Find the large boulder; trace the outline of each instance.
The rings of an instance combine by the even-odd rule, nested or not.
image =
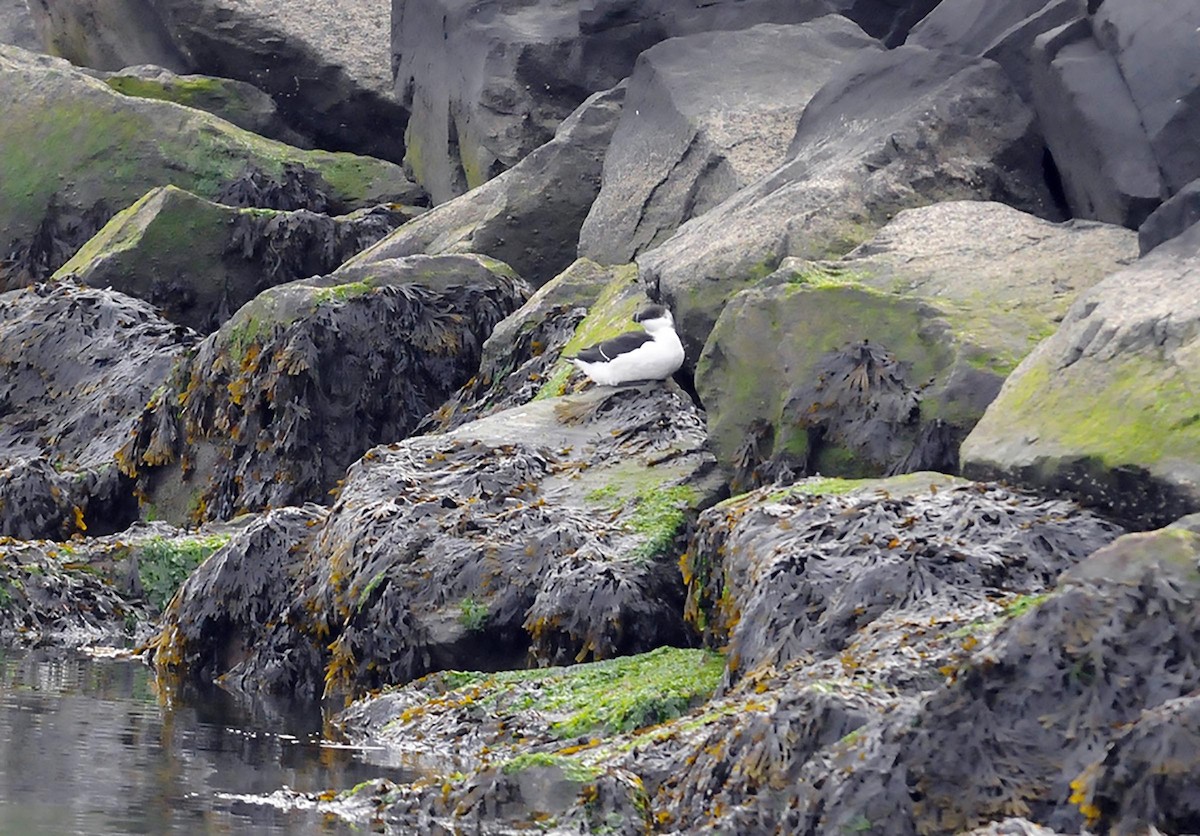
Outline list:
[[[786,468],[797,474],[864,476],[926,468],[956,471],[958,447],[1017,364],[1056,327],[1076,295],[1137,257],[1135,235],[1124,228],[1084,221],[1053,224],[998,203],[963,201],[902,211],[869,241],[838,261],[810,262],[789,259],[759,287],[742,292],[727,304],[697,364],[696,386],[707,413],[710,434],[719,459],[743,483],[754,484],[754,471],[777,478]]]
[[[164,626],[158,646],[158,663],[200,677],[220,676],[244,689],[331,696],[405,682],[432,670],[505,668],[523,665],[529,658],[544,665],[606,658],[686,641],[677,560],[689,510],[712,502],[718,489],[699,414],[682,393],[663,384],[538,401],[467,424],[446,435],[420,437],[370,451],[349,470],[332,509],[286,589],[270,596],[251,628],[226,631],[220,622],[193,617],[237,593],[211,576],[219,567],[204,567],[190,579]],[[226,645],[246,648],[241,658],[213,652]]]
[[[701,214],[782,164],[802,110],[839,64],[863,50],[882,48],[845,17],[827,16],[802,25],[763,24],[742,31],[705,33],[669,39],[641,54],[629,82],[628,102],[605,159],[603,184],[579,236],[579,255],[605,264],[624,263],[669,237],[683,222]]]
[[[1143,255],[1156,247],[1160,244],[1181,234],[1200,221],[1200,177],[1190,183],[1156,209],[1138,229],[1139,245],[1140,251]]]
[[[611,88],[628,75],[638,55],[654,43],[674,35],[719,29],[739,29],[762,22],[796,23],[834,11],[826,0],[725,0],[697,5],[689,0],[664,0],[653,4],[559,0],[499,6],[475,0],[392,0],[392,36],[396,98],[412,112],[406,135],[408,166],[436,203],[444,202],[500,174],[550,139],[559,123],[591,93]]]
[[[1133,265],[1109,277],[1076,299],[1059,329],[1020,364],[962,446],[963,470],[972,475],[1000,475],[1049,490],[1066,490],[1104,508],[1107,512],[1142,526],[1161,524],[1200,507],[1200,257],[1200,226],[1193,226],[1188,232],[1160,246]]]
[[[140,491],[161,518],[172,521],[226,519],[245,511],[325,499],[350,464],[372,446],[405,438],[422,418],[468,380],[478,367],[481,345],[496,324],[525,301],[529,289],[507,266],[482,256],[448,255],[401,258],[280,285],[263,292],[199,345],[146,406],[136,433],[118,457],[126,474],[139,477]]]
[[[0,43],[13,45],[28,50],[38,51],[42,49],[26,0],[0,0]]]
[[[1047,141],[1061,172],[1066,195],[1074,215],[1137,227],[1160,202],[1200,175],[1200,153],[1192,140],[1200,126],[1200,47],[1193,36],[1200,23],[1200,8],[1186,0],[1170,0],[1151,9],[1135,0],[1110,0],[1099,5],[1094,14],[1046,32],[1036,40],[1032,61],[1034,102],[1045,129]]]
[[[155,188],[114,218],[51,277],[57,280],[69,276],[94,287],[109,287],[156,304],[165,317],[206,335],[216,329],[246,303],[270,286],[333,272],[351,256],[384,237],[413,213],[386,205],[336,218],[306,210],[284,211],[234,207],[209,201],[173,186]]]
[[[420,253],[477,252],[504,261],[535,286],[543,285],[571,264],[585,217],[600,188],[601,168],[625,98],[624,84],[613,89],[592,95],[557,128],[553,139],[536,149],[510,169],[472,191],[440,205],[408,224],[353,260],[359,263]]]
[[[916,473],[884,480],[848,481],[813,479],[784,490],[765,488],[731,499],[702,514],[684,563],[689,617],[702,628],[708,645],[727,648],[728,678],[734,681],[757,669],[800,661],[813,665],[827,661],[847,675],[860,671],[869,680],[911,692],[935,687],[945,678],[942,669],[968,636],[988,632],[980,626],[1003,613],[999,602],[1047,592],[1063,571],[1120,534],[1120,529],[1065,502],[1024,497],[993,485],[978,485],[931,473]],[[911,625],[936,625],[936,630],[912,630]]]
[[[159,316],[148,304],[116,292],[88,288],[67,281],[0,295],[0,468],[4,468],[0,498],[0,535],[31,537],[65,536],[89,528],[95,533],[120,529],[137,515],[132,489],[119,475],[113,458],[135,427],[144,407],[195,338]]]
[[[952,199],[997,200],[1042,217],[1058,215],[1042,175],[1042,147],[1032,112],[1020,101],[1000,67],[993,62],[909,46],[882,53],[872,51],[844,64],[804,110],[786,164],[703,215],[684,224],[673,237],[636,259],[650,294],[671,305],[693,363],[728,297],[771,273],[787,255],[813,259],[839,257],[867,239],[899,210]]]
[[[206,198],[216,198],[250,166],[269,178],[284,179],[286,167],[303,173],[306,180],[317,181],[331,210],[344,211],[385,202],[419,203],[423,196],[395,164],[349,154],[300,150],[258,137],[209,114],[167,102],[128,97],[58,59],[0,46],[0,148],[0,250],[15,261],[0,272],[0,288],[47,277],[118,210],[131,204],[153,187],[172,184]]]
[[[31,0],[29,7],[48,50],[79,65],[114,71],[131,65],[154,64],[179,73],[199,73],[245,81],[273,96],[289,125],[321,147],[370,155],[399,162],[403,155],[403,135],[408,113],[390,97],[391,78],[388,48],[388,5],[374,0],[321,0],[300,4],[282,4],[268,0],[241,0],[233,4],[216,0]]]

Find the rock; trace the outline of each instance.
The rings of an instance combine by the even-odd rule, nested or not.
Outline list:
[[[811,101],[800,121],[787,164],[684,226],[665,243],[637,257],[641,276],[651,295],[670,305],[693,363],[728,297],[771,273],[787,255],[811,259],[839,257],[864,241],[898,211],[946,199],[997,200],[1041,216],[1054,216],[1053,202],[1041,176],[1041,147],[1032,114],[1020,101],[997,64],[908,46],[884,53],[871,52],[845,64]]]
[[[1071,307],[1061,327],[1020,363],[960,450],[965,472],[973,476],[998,475],[1052,491],[1067,491],[1138,527],[1154,527],[1200,508],[1200,367],[1197,338],[1200,226],[1196,226],[1083,293]]]
[[[184,629],[188,612],[225,597],[221,587],[210,588],[191,603],[192,588],[185,589],[178,617],[165,620],[159,651],[190,675],[225,674],[228,682],[248,691],[302,693],[296,683],[323,683],[326,696],[360,693],[387,683],[401,684],[433,670],[518,667],[528,659],[544,664],[603,659],[685,641],[676,540],[691,510],[713,501],[718,490],[699,415],[682,394],[660,385],[640,389],[598,390],[575,398],[539,401],[468,424],[446,435],[412,438],[391,447],[370,450],[350,471],[293,587],[267,604],[275,625],[264,640],[249,632],[237,638],[253,653],[232,672],[196,667],[212,656],[208,645],[177,645],[171,631]]]
[[[592,93],[611,88],[628,75],[641,51],[666,37],[716,29],[739,29],[761,22],[796,23],[833,11],[826,0],[755,0],[749,3],[726,0],[702,4],[669,0],[648,4],[548,0],[523,6],[495,7],[473,0],[469,2],[394,0],[392,42],[396,100],[413,112],[406,133],[407,165],[438,205],[495,177],[550,140],[559,123]]]
[[[1181,776],[1194,764],[1194,752],[1188,751],[1181,762],[1171,762],[1160,749],[1147,783],[1122,793],[1120,759],[1140,757],[1125,746],[1159,733],[1153,727],[1174,714],[1170,701],[1192,696],[1200,679],[1200,662],[1194,649],[1200,636],[1200,616],[1191,602],[1200,591],[1200,535],[1179,530],[1124,536],[1068,571],[1052,595],[1010,622],[942,687],[923,699],[914,713],[886,720],[850,744],[833,746],[830,757],[796,782],[795,815],[784,823],[788,832],[828,832],[867,810],[872,821],[885,820],[893,833],[961,832],[1020,811],[1027,819],[1068,834],[1093,829],[1102,811],[1093,802],[1102,799],[1104,821],[1179,832],[1176,811],[1194,828],[1194,784]],[[1091,795],[1097,760],[1105,764],[1098,773],[1113,794]],[[1175,714],[1180,743],[1186,746],[1187,720]],[[1164,795],[1150,798],[1147,785],[1160,781]]]
[[[1022,818],[1009,818],[971,830],[966,836],[1060,836],[1058,832]]]
[[[229,528],[185,532],[162,523],[134,526],[118,534],[99,537],[76,537],[66,542],[0,537],[0,645],[23,647],[65,647],[126,646],[144,639],[154,619],[192,568],[226,543],[231,536]]]
[[[669,237],[683,222],[701,214],[782,164],[801,111],[840,63],[862,51],[881,47],[847,19],[829,15],[805,24],[791,26],[764,24],[740,31],[703,33],[667,40],[641,54],[630,79],[629,99],[605,161],[603,184],[579,236],[579,255],[607,264],[624,263]]]
[[[173,186],[156,188],[121,212],[54,274],[53,279],[69,277],[95,287],[111,287],[155,304],[168,319],[207,335],[221,325],[238,309],[268,287],[333,271],[350,257],[383,237],[415,212],[385,205],[336,218],[303,209],[289,212],[252,208],[237,208],[214,203]]]
[[[324,499],[350,464],[374,444],[401,439],[477,370],[482,342],[500,320],[526,300],[528,287],[503,264],[481,256],[447,255],[385,261],[280,285],[263,292],[199,345],[145,409],[135,435],[119,456],[124,473],[138,477],[140,488],[161,518],[175,521],[225,519],[247,511]]]
[[[683,566],[688,592],[687,616],[703,631],[708,646],[728,646],[728,678],[734,682],[756,669],[802,660],[812,670],[824,660],[837,673],[911,692],[935,687],[945,676],[944,667],[987,635],[986,623],[1004,612],[995,602],[1045,593],[1063,571],[1120,533],[1119,529],[1065,503],[1023,497],[993,485],[976,485],[936,474],[925,473],[863,482],[814,479],[783,490],[766,488],[729,500],[702,514]]]
[[[1090,22],[1081,19],[1044,33],[1035,40],[1032,67],[1032,94],[1048,145],[1060,173],[1068,204],[1073,215],[1137,228],[1165,197],[1165,186],[1139,112],[1129,93],[1117,61],[1094,40]]]
[[[402,140],[408,113],[391,98],[387,5],[371,0],[323,0],[302,4],[282,4],[268,0],[240,0],[233,4],[219,0],[31,0],[30,9],[43,40],[52,52],[80,65],[114,71],[130,65],[155,64],[179,73],[201,73],[247,82],[274,97],[288,125],[320,147],[359,153],[399,162],[404,152]]]
[[[569,266],[573,259],[581,227],[600,186],[601,167],[626,94],[622,86],[592,95],[558,127],[553,139],[532,152],[513,167],[465,195],[452,199],[413,221],[355,259],[354,264],[420,253],[477,252],[505,261],[532,284],[540,287]]]
[[[756,288],[741,293],[727,304],[697,364],[696,387],[707,412],[708,427],[719,461],[735,473],[736,489],[761,483],[754,473],[779,475],[786,466],[798,475],[864,476],[918,469],[958,470],[958,447],[1019,361],[1056,327],[1076,295],[1136,258],[1133,232],[1084,220],[1056,225],[997,203],[962,201],[902,211],[873,238],[838,261],[806,262],[790,259]]]
[[[538,397],[554,397],[565,393],[574,368],[563,357],[604,337],[596,336],[630,328],[632,315],[645,300],[636,280],[636,270],[630,265],[619,268],[605,268],[581,258],[548,284],[543,285],[523,306],[499,323],[484,344],[479,373],[424,421],[419,432],[445,432],[464,424],[528,402]]]
[[[168,103],[124,96],[60,60],[0,46],[0,108],[6,115],[0,126],[0,246],[11,262],[0,267],[0,288],[18,286],[50,275],[119,209],[134,202],[153,187],[172,184],[208,199],[214,198],[249,165],[278,178],[289,163],[321,183],[334,211],[347,211],[386,202],[419,203],[422,195],[395,165],[364,157],[296,149],[252,135],[206,113]]]
[[[41,51],[42,47],[37,35],[30,12],[25,0],[1,0],[0,5],[0,44],[8,44],[32,51]]]
[[[158,316],[149,305],[116,292],[84,288],[68,281],[0,295],[0,463],[9,477],[0,493],[4,506],[0,511],[1,534],[26,538],[66,536],[89,527],[94,534],[120,530],[137,515],[131,487],[119,476],[112,457],[128,439],[145,405],[192,342],[192,336]]]
[[[164,68],[153,65],[137,65],[114,72],[99,72],[95,75],[115,90],[125,95],[143,98],[169,101],[211,113],[247,131],[301,148],[311,147],[310,141],[287,126],[281,118],[275,100],[251,84],[231,79],[196,74],[178,75]]]
[[[1003,67],[1024,101],[1029,102],[1033,100],[1030,61],[1035,38],[1045,32],[1084,17],[1085,9],[1080,0],[1020,0],[1004,3],[993,3],[986,0],[944,0],[911,30],[906,43],[912,45],[993,59]]]
[[[1140,254],[1144,255],[1165,241],[1175,238],[1200,221],[1200,177],[1186,186],[1156,209],[1138,229]]]

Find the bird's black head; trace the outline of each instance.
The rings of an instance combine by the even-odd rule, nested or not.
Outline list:
[[[634,322],[641,323],[648,320],[663,318],[669,316],[669,312],[664,306],[655,304],[647,306],[636,313],[633,318]]]

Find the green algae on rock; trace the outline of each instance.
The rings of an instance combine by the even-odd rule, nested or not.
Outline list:
[[[1200,227],[1156,248],[1130,267],[1112,275],[1076,300],[1057,332],[1028,356],[1010,378],[962,447],[964,467],[970,475],[1004,477],[1047,490],[1067,492],[1141,528],[1162,524],[1200,508],[1200,346],[1196,328],[1200,317],[1200,260],[1196,256]]]
[[[753,470],[773,475],[785,464],[799,475],[872,476],[917,469],[958,470],[958,446],[999,390],[1005,376],[1055,326],[1077,294],[1136,256],[1133,232],[1087,221],[1054,224],[994,202],[950,202],[901,212],[870,241],[838,261],[810,262],[789,258],[757,288],[735,297],[714,329],[697,366],[697,388],[708,411],[710,431],[719,457],[748,488],[757,482]],[[750,430],[764,438],[748,459],[745,440]]]
[[[176,368],[163,392],[146,406],[138,429],[118,457],[124,472],[137,481],[144,500],[157,506],[164,519],[199,521],[229,518],[245,511],[325,499],[350,464],[374,444],[400,440],[478,368],[480,346],[493,327],[527,298],[529,288],[503,264],[480,256],[457,255],[400,259],[278,285],[248,303]]]
[[[154,189],[116,216],[53,275],[54,280],[68,276],[95,287],[110,287],[156,304],[167,318],[204,334],[214,331],[238,309],[267,287],[334,271],[351,255],[383,237],[416,211],[382,206],[335,218],[307,210],[283,211],[255,208],[238,208],[211,202],[173,186]]]
[[[336,210],[344,211],[385,202],[420,203],[421,193],[394,164],[351,154],[301,150],[254,135],[212,115],[168,102],[128,97],[60,60],[0,45],[0,107],[6,116],[0,123],[0,234],[5,252],[35,247],[32,235],[53,204],[76,213],[107,206],[102,222],[118,208],[131,204],[153,187],[171,184],[211,199],[249,163],[276,175],[290,162],[317,173],[327,185]],[[37,275],[7,275],[1,280],[10,287],[49,275],[62,261],[44,262],[26,252],[26,272],[36,267]]]

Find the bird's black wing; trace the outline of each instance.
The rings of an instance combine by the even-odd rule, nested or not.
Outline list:
[[[581,350],[573,359],[577,359],[587,362],[600,362],[609,361],[622,354],[627,353],[654,339],[646,332],[631,331]]]

